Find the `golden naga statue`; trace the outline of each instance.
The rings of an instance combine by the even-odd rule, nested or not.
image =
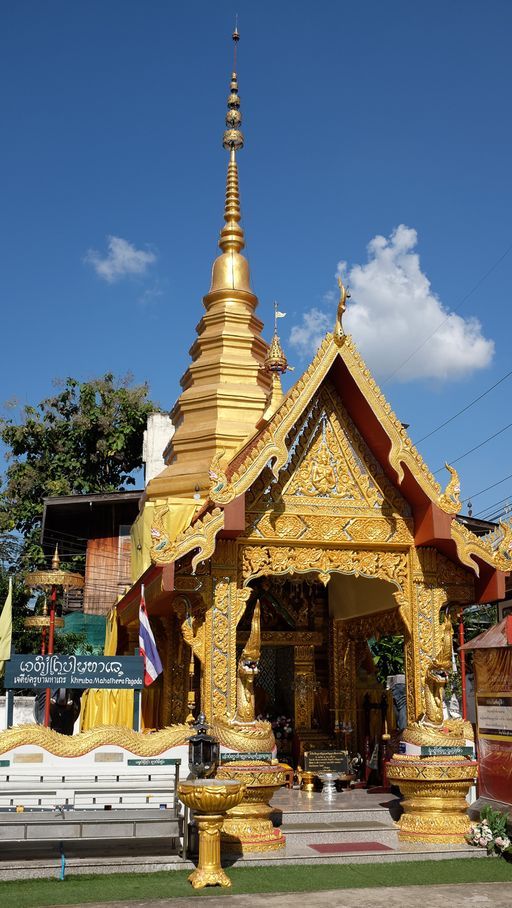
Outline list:
[[[275,747],[275,741],[271,725],[268,721],[255,720],[255,700],[254,683],[259,670],[259,662],[261,651],[260,604],[259,599],[255,605],[249,638],[239,659],[236,690],[237,700],[237,707],[235,716],[227,722],[218,719],[212,723],[212,733],[227,747],[249,754],[253,753],[272,752]]]
[[[471,723],[462,719],[444,719],[444,709],[445,689],[449,674],[452,670],[452,647],[453,627],[450,613],[447,609],[445,620],[441,645],[438,652],[431,662],[425,674],[425,713],[419,721],[411,723],[403,733],[402,740],[419,745],[452,746],[459,746],[467,740],[473,740],[474,735]]]
[[[425,712],[424,723],[439,727],[443,725],[444,719],[443,709],[446,684],[448,680],[448,676],[452,669],[452,646],[453,628],[450,613],[446,612],[442,641],[440,649],[428,668],[425,677]]]
[[[250,636],[239,659],[237,679],[237,710],[234,722],[240,723],[255,723],[255,700],[254,685],[256,676],[259,671],[259,662],[261,651],[260,606],[259,599],[255,605],[252,619]]]
[[[213,457],[209,470],[209,477],[210,483],[209,490],[209,494],[212,500],[216,501],[219,494],[225,489],[228,484],[228,479],[226,474],[221,466],[221,462],[226,454],[225,450],[220,450]]]

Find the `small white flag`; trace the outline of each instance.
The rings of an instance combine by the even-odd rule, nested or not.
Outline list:
[[[276,319],[286,317],[286,313],[276,310],[275,315]]]

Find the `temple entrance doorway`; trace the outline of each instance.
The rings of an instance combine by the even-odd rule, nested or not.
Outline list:
[[[393,691],[386,683],[387,676],[394,676],[402,704],[405,699],[405,678],[403,672],[403,626],[393,594],[397,588],[388,581],[335,573],[325,587],[313,573],[292,577],[260,577],[252,583],[253,594],[237,631],[238,659],[249,636],[255,601],[260,600],[261,652],[254,692],[256,715],[272,722],[280,757],[287,762],[302,763],[304,750],[337,748],[361,755],[361,774],[364,781],[379,782],[388,734],[392,743],[397,730]]]
[[[400,731],[407,725],[405,671],[404,628],[394,596],[397,588],[387,581],[350,575],[334,574],[329,585],[329,613],[332,624],[333,644],[333,662],[336,738],[344,738],[350,751],[359,755],[362,781],[372,784],[382,784],[385,780],[383,766],[385,760],[398,749]]]
[[[255,681],[255,701],[256,715],[267,718],[272,724],[280,758],[288,762],[299,762],[301,753],[313,741],[320,749],[333,743],[333,721],[331,713],[329,667],[329,622],[327,589],[311,574],[292,579],[276,576],[259,578],[251,584],[254,594],[238,627],[237,636],[237,658],[239,658],[249,636],[255,600],[259,599],[261,610],[261,651],[258,676]]]

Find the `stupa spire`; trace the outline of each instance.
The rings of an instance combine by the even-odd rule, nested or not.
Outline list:
[[[238,170],[236,159],[236,152],[244,147],[244,138],[240,128],[242,121],[238,91],[237,73],[233,70],[230,86],[230,93],[227,101],[226,128],[223,135],[223,147],[231,153],[227,173],[226,192],[224,214],[225,226],[222,228],[219,243],[220,248],[225,252],[229,249],[233,249],[238,253],[244,248],[245,242],[244,233],[240,225],[241,216],[239,191]],[[234,63],[236,68],[236,47],[239,40],[238,30],[236,27],[232,37],[235,43],[234,48]]]
[[[203,299],[205,312],[197,328],[197,336],[190,350],[191,361],[181,381],[182,391],[171,413],[176,430],[165,456],[167,465],[160,475],[152,480],[146,491],[149,498],[166,495],[193,496],[196,491],[203,493],[209,488],[209,471],[213,458],[224,452],[227,461],[255,431],[267,407],[277,375],[265,367],[268,347],[262,336],[262,323],[255,314],[258,301],[251,288],[249,264],[241,252],[245,245],[244,232],[240,224],[241,216],[237,154],[244,145],[236,60],[239,33],[236,27],[233,33],[234,57],[222,145],[229,153],[224,210],[224,224],[220,232],[219,243],[221,252],[213,264],[210,290]]]
[[[231,76],[230,91],[227,101],[227,111],[225,121],[226,128],[223,134],[223,147],[230,152],[227,174],[224,213],[224,225],[220,233],[219,243],[222,253],[213,265],[211,291],[227,287],[234,289],[250,290],[249,268],[245,258],[239,254],[245,245],[244,229],[240,226],[241,214],[238,169],[236,153],[244,147],[244,137],[240,127],[242,123],[241,104],[238,92],[238,79],[236,69],[236,52],[239,36],[237,26],[232,36],[234,44],[234,69]]]

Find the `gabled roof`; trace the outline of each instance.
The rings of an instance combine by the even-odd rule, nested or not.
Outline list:
[[[226,465],[222,465],[223,451],[216,455],[211,464],[209,501],[200,518],[179,537],[165,553],[165,561],[171,556],[180,557],[200,545],[200,550],[193,560],[193,564],[210,556],[214,548],[216,533],[224,527],[223,510],[248,490],[267,465],[276,476],[289,458],[288,436],[296,422],[303,414],[324,381],[328,379],[336,388],[347,412],[385,473],[412,507],[415,521],[417,545],[434,545],[451,559],[472,569],[481,579],[490,599],[500,597],[492,592],[488,582],[496,571],[509,571],[512,567],[512,527],[502,524],[487,536],[477,536],[454,518],[461,508],[459,479],[456,471],[447,464],[450,478],[444,491],[427,466],[375,381],[350,337],[337,330],[334,334],[327,334],[309,367],[288,393],[271,419],[257,430]]]

